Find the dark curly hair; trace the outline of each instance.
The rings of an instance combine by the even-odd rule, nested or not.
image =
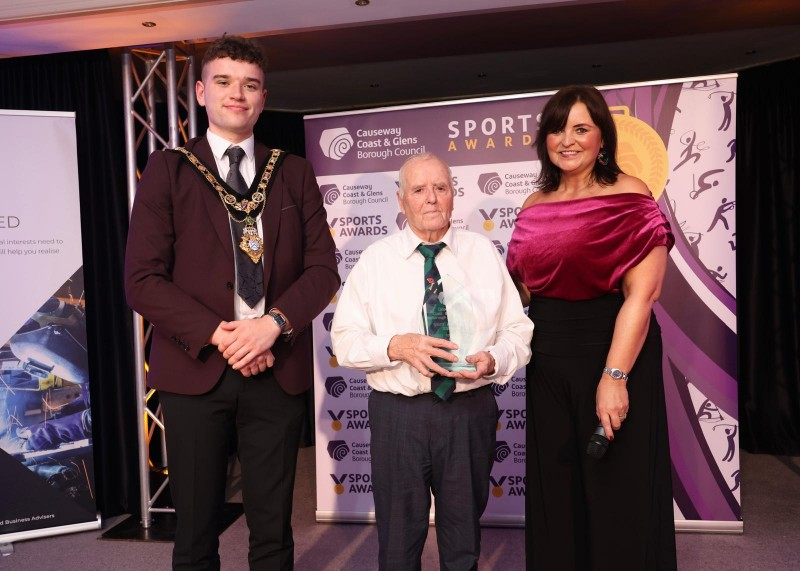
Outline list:
[[[534,146],[541,164],[541,170],[535,182],[542,192],[550,192],[558,189],[561,177],[561,170],[552,163],[547,152],[547,136],[564,128],[566,124],[570,111],[575,103],[581,102],[585,104],[593,121],[600,129],[603,144],[602,148],[608,154],[608,164],[603,165],[596,161],[591,175],[593,180],[604,186],[614,184],[622,171],[616,162],[617,134],[614,122],[608,106],[600,93],[596,88],[586,85],[574,85],[563,88],[551,97],[544,108]]]
[[[217,39],[209,46],[204,55],[201,67],[201,74],[207,63],[214,60],[227,57],[235,61],[241,61],[258,65],[266,77],[267,70],[267,57],[259,46],[251,40],[240,36],[230,36],[226,35]]]

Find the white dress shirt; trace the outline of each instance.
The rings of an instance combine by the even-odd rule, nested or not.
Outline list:
[[[247,139],[235,144],[215,134],[209,130],[206,135],[216,162],[217,170],[224,182],[230,169],[229,158],[224,154],[230,146],[238,146],[244,150],[245,156],[240,160],[239,169],[248,187],[251,185],[256,175],[255,171],[254,142],[253,134]],[[252,309],[240,296],[236,295],[234,303],[235,320],[260,318],[265,312],[265,300],[263,296]],[[258,235],[263,238],[263,229],[260,215],[257,220]],[[232,246],[235,258],[235,249],[239,247],[238,243],[232,240]],[[238,282],[234,290],[238,292]]]
[[[413,396],[431,391],[430,380],[404,361],[391,361],[386,353],[393,335],[422,332],[422,309],[424,289],[424,257],[416,249],[421,242],[409,226],[402,231],[381,239],[368,247],[348,276],[336,309],[331,328],[333,350],[340,365],[365,370],[368,384],[375,390]],[[527,364],[531,357],[530,344],[534,325],[523,311],[518,292],[508,273],[504,262],[492,242],[480,234],[451,227],[442,239],[446,245],[435,258],[441,277],[446,296],[453,283],[461,284],[471,297],[475,320],[473,336],[467,355],[483,350],[488,351],[496,361],[493,375],[475,381],[456,379],[456,392],[471,390],[492,382],[503,384],[521,367]]]

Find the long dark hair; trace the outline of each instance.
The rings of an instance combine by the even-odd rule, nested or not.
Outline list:
[[[549,192],[557,190],[560,184],[561,170],[552,163],[547,152],[547,136],[551,133],[561,130],[565,127],[570,112],[574,104],[580,102],[585,104],[593,121],[600,129],[603,143],[602,150],[609,156],[606,166],[596,160],[591,176],[593,180],[604,186],[615,184],[618,175],[622,172],[616,161],[617,133],[613,119],[605,100],[596,88],[586,85],[573,85],[561,89],[549,99],[543,110],[539,128],[534,145],[541,163],[541,170],[535,182],[542,191]]]

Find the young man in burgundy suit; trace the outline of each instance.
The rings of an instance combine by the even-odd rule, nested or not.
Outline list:
[[[201,78],[196,85],[197,101],[207,109],[209,128],[205,136],[187,142],[183,151],[169,150],[152,153],[141,179],[132,213],[126,256],[126,291],[129,305],[154,325],[147,385],[158,390],[165,419],[171,493],[178,519],[172,565],[174,569],[220,569],[218,546],[230,443],[235,439],[242,470],[243,501],[250,534],[249,559],[251,569],[285,570],[294,568],[291,511],[297,451],[306,407],[304,393],[311,387],[313,374],[310,323],[336,293],[340,283],[326,214],[311,165],[301,158],[269,149],[254,139],[253,128],[265,104],[265,58],[258,47],[241,37],[224,37],[211,44],[203,60]]]

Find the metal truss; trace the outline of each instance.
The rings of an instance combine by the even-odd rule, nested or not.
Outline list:
[[[173,43],[164,45],[127,48],[122,55],[123,99],[124,107],[129,214],[134,202],[138,180],[150,154],[156,150],[180,146],[188,139],[196,136],[195,59],[194,52]],[[167,460],[163,414],[152,389],[148,390],[146,385],[147,363],[146,347],[153,327],[135,312],[133,322],[138,434],[141,523],[143,528],[151,527],[153,513],[175,513],[173,508],[154,507],[168,484]],[[159,112],[166,102],[166,125],[159,124]],[[147,140],[147,153],[137,152]]]

